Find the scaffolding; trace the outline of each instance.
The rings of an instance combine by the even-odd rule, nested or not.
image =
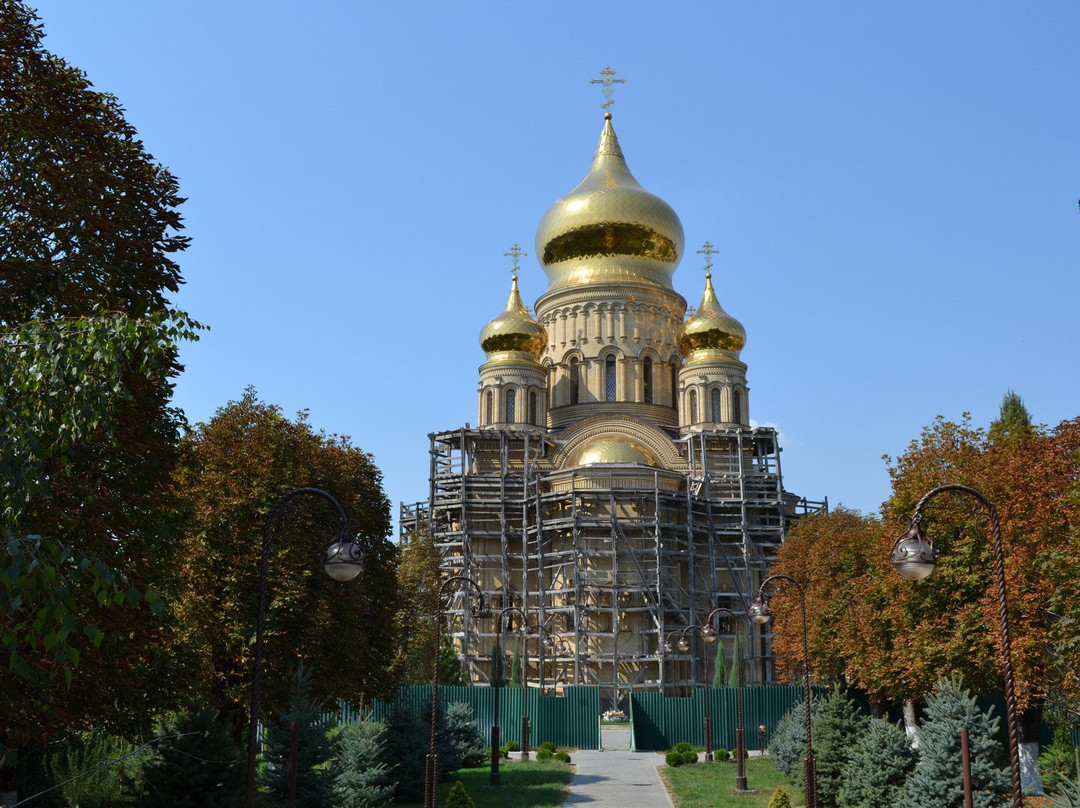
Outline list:
[[[673,469],[616,463],[558,469],[551,459],[559,443],[540,428],[468,428],[429,435],[431,465],[429,501],[401,506],[401,541],[411,541],[416,531],[428,525],[441,554],[443,575],[465,574],[476,581],[495,610],[516,605],[560,640],[549,653],[536,636],[525,636],[528,684],[543,689],[580,684],[600,685],[616,700],[628,688],[680,693],[705,680],[713,652],[694,645],[688,653],[660,654],[667,633],[701,621],[718,605],[743,616],[793,520],[827,508],[827,503],[804,500],[783,491],[777,435],[772,428],[729,427],[693,432],[677,442],[684,466]],[[469,679],[487,682],[495,622],[471,620],[464,597],[458,596],[445,613]],[[771,642],[767,625],[744,637],[747,682],[773,681]],[[733,638],[735,627],[721,625],[720,641]]]

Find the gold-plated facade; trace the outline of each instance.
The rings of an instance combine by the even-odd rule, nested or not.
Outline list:
[[[586,283],[637,281],[671,288],[671,277],[682,255],[684,243],[683,227],[673,209],[663,200],[644,189],[630,173],[618,143],[609,115],[605,115],[605,125],[589,172],[576,188],[549,208],[539,224],[536,238],[537,254],[549,279],[548,291]]]
[[[545,330],[529,313],[522,302],[516,274],[512,282],[512,288],[506,305],[500,314],[484,326],[480,334],[480,345],[490,358],[496,353],[511,352],[529,353],[534,359],[539,359],[543,352],[545,344]]]
[[[711,273],[706,273],[706,284],[701,303],[694,315],[689,318],[682,328],[679,341],[680,350],[689,363],[706,358],[728,358],[737,359],[746,342],[746,333],[742,324],[723,309],[716,297],[711,278]]]
[[[605,435],[591,440],[580,447],[567,459],[566,466],[586,466],[590,465],[624,463],[639,464],[654,467],[662,467],[656,456],[643,446],[624,435]]]

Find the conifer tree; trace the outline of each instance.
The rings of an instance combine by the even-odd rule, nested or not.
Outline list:
[[[911,746],[904,730],[899,726],[886,721],[874,719],[853,749],[842,773],[843,781],[837,796],[837,805],[841,808],[901,808],[900,797],[904,784],[917,762],[917,752]]]
[[[203,708],[179,714],[165,723],[162,728],[163,736],[172,738],[156,746],[156,754],[142,769],[143,792],[137,803],[138,808],[200,808],[211,805],[238,805],[242,799],[245,787],[245,770],[239,749],[227,728],[216,720],[211,709]]]
[[[446,808],[474,808],[475,804],[471,797],[467,793],[462,782],[458,780],[449,792],[446,804]]]
[[[822,808],[835,808],[842,780],[842,772],[847,763],[850,752],[866,731],[869,719],[837,684],[827,698],[823,701],[817,714],[812,721],[813,742],[816,761],[818,805]]]
[[[301,662],[293,678],[288,710],[271,723],[267,736],[265,755],[267,764],[264,780],[277,803],[284,804],[288,794],[290,765],[291,725],[295,721],[298,726],[298,740],[296,766],[297,774],[296,794],[298,803],[306,808],[329,808],[332,804],[332,780],[325,765],[334,756],[333,743],[328,736],[328,727],[323,719],[323,706],[311,696],[311,672]]]
[[[521,671],[521,649],[520,638],[515,643],[511,667],[509,683],[510,687],[518,687],[522,686]]]
[[[778,786],[773,793],[768,804],[768,808],[792,808],[792,804],[787,791]]]
[[[394,787],[386,757],[386,724],[362,717],[358,722],[347,724],[337,736],[337,758],[334,777],[333,792],[341,808],[381,808],[389,803],[393,797]]]
[[[714,674],[712,684],[712,688],[720,688],[728,685],[728,674],[725,656],[722,643],[717,642],[715,655]]]
[[[503,653],[500,642],[496,639],[491,649],[490,676],[490,685],[493,687],[500,687],[506,684],[505,679]]]
[[[438,658],[439,672],[439,685],[455,686],[465,684],[461,670],[461,660],[449,637],[443,636],[440,641]]]
[[[919,732],[920,758],[918,765],[906,782],[901,804],[911,808],[949,808],[962,804],[963,789],[960,730],[966,728],[968,732],[974,808],[997,808],[1003,804],[1002,797],[1009,789],[1009,779],[994,763],[1001,751],[997,736],[1001,721],[977,707],[975,698],[955,680],[941,680],[926,700],[926,718]]]
[[[729,672],[728,686],[733,687],[742,687],[743,663],[743,642],[741,633],[736,633],[733,646],[732,666]]]
[[[399,700],[390,713],[385,740],[385,758],[393,764],[390,775],[395,787],[394,798],[396,802],[419,802],[423,792],[425,758],[429,749],[428,724],[423,722]]]

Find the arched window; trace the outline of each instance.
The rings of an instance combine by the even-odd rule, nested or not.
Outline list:
[[[614,355],[608,355],[605,361],[605,401],[612,402],[616,400],[616,360]]]
[[[572,357],[569,361],[569,404],[575,404],[579,403],[580,393],[580,365],[579,361],[576,357]]]
[[[721,401],[719,389],[714,388],[711,392],[711,420],[717,423],[721,422]]]
[[[698,414],[697,407],[698,403],[697,396],[697,390],[691,389],[689,393],[689,409],[690,423],[693,424],[698,422]]]
[[[493,392],[489,389],[485,395],[485,424],[489,424],[493,422]]]
[[[737,388],[732,391],[732,419],[735,423],[740,424],[742,423],[742,404],[741,393]]]
[[[505,416],[504,421],[507,423],[514,423],[515,419],[516,403],[516,388],[510,388],[506,390],[505,399]]]
[[[678,367],[676,362],[673,359],[670,367],[671,385],[671,405],[673,408],[678,406],[677,400],[678,382]]]
[[[651,404],[653,395],[652,391],[653,383],[653,363],[651,357],[645,357],[642,370],[643,382],[643,399],[644,403]]]
[[[537,405],[537,393],[534,391],[530,391],[528,399],[528,423],[532,425],[538,425],[537,420],[538,416]]]

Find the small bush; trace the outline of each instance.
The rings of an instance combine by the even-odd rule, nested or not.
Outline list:
[[[677,742],[670,750],[681,754],[689,751],[693,751],[694,747],[690,743],[686,742]]]
[[[1073,768],[1075,751],[1071,739],[1070,734],[1064,726],[1055,727],[1052,743],[1045,747],[1039,757],[1039,764],[1044,788],[1051,793],[1057,793],[1062,777],[1071,774]]]
[[[545,741],[538,746],[538,751],[548,751],[552,753],[556,752],[556,746],[553,742]]]
[[[792,808],[792,804],[788,793],[782,788],[778,787],[773,793],[771,798],[768,804],[768,808]]]
[[[513,740],[509,740],[502,745],[509,751],[520,751],[520,745],[517,741]]]
[[[537,751],[536,756],[536,761],[542,761],[549,760],[554,756],[554,752],[546,748],[542,748]]]
[[[461,780],[458,780],[452,788],[449,793],[445,804],[446,808],[475,808],[475,803],[467,793]]]
[[[509,759],[509,754],[511,750],[510,746],[510,742],[506,742],[500,746],[500,756],[504,759]]]
[[[666,764],[671,767],[680,767],[683,763],[683,757],[682,753],[673,750],[666,753],[665,758]]]
[[[563,751],[557,751],[554,755],[554,760],[567,764],[571,764],[571,756],[567,752]]]
[[[684,764],[694,764],[698,762],[698,754],[696,750],[692,750],[681,753]]]
[[[729,761],[732,757],[731,753],[725,748],[719,748],[713,751],[713,761]]]

